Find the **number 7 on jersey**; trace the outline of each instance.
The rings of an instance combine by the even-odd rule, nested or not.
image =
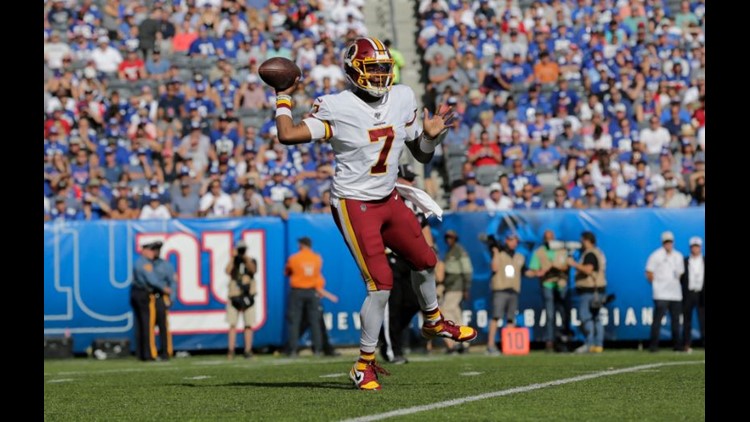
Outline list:
[[[384,140],[383,146],[380,152],[377,162],[371,167],[370,174],[382,174],[387,172],[387,159],[392,146],[393,141],[395,137],[393,126],[387,126],[368,130],[368,133],[371,143],[378,142]]]

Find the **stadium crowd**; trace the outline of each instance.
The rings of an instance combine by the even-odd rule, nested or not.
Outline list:
[[[44,39],[44,192],[45,220],[71,220],[278,215],[284,219],[289,212],[329,212],[327,204],[334,162],[330,145],[319,143],[289,148],[278,143],[273,117],[275,93],[257,77],[257,66],[268,58],[280,56],[294,60],[305,75],[293,111],[298,116],[308,112],[315,96],[344,89],[346,81],[337,60],[347,41],[367,34],[362,11],[364,0],[155,0],[51,0],[45,2]]]
[[[541,1],[507,0],[421,0],[418,7],[421,29],[418,38],[426,74],[428,105],[452,104],[464,117],[454,125],[428,171],[436,170],[447,182],[451,209],[467,211],[556,208],[688,207],[705,203],[705,1],[645,0],[551,0]],[[425,186],[433,196],[438,189],[430,182]]]
[[[266,215],[286,216],[289,212],[329,212],[327,205],[334,164],[331,146],[320,142],[294,147],[281,146],[275,134],[273,91],[259,80],[256,67],[266,59],[279,56],[294,59],[304,74],[292,110],[297,118],[307,113],[314,97],[346,88],[338,58],[346,41],[367,34],[362,9],[365,0],[45,0],[44,35],[44,221]],[[452,188],[450,202],[452,210],[491,210],[517,208],[698,206],[705,201],[704,2],[682,2],[674,15],[661,0],[631,1],[553,0],[520,8],[518,1],[470,1],[422,0],[418,5],[422,28],[417,41],[423,53],[431,102],[452,104],[463,115],[426,171],[437,170]],[[435,186],[426,178],[427,192],[437,196]]]

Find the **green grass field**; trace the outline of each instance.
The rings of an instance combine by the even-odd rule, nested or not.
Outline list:
[[[376,392],[355,391],[346,375],[354,359],[354,355],[331,358],[300,357],[294,360],[263,355],[247,361],[239,357],[230,362],[222,356],[206,356],[175,359],[168,362],[142,363],[131,359],[98,361],[89,359],[44,362],[44,420],[191,420],[328,421],[373,416],[370,420],[382,419],[378,414],[423,406],[397,413],[391,420],[521,421],[526,420],[644,420],[661,421],[705,419],[705,353],[677,354],[665,350],[656,354],[634,351],[608,351],[600,355],[547,354],[539,352],[520,357],[485,357],[476,346],[476,353],[456,356],[435,355],[410,357],[411,363],[396,366],[385,364],[392,374],[381,378],[383,390]],[[445,401],[501,391],[493,396],[447,406]],[[560,385],[538,385],[558,380]]]

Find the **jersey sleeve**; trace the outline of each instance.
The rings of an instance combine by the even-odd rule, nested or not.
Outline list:
[[[324,97],[317,97],[313,103],[311,110],[312,117],[305,118],[303,121],[308,127],[310,131],[312,140],[319,140],[317,139],[328,140],[333,136],[333,114],[329,102],[324,100]]]
[[[409,141],[417,138],[423,131],[421,122],[418,118],[418,105],[415,93],[412,89],[407,87],[408,99],[405,106],[407,109],[407,113],[404,113],[408,116],[405,125],[406,137]]]

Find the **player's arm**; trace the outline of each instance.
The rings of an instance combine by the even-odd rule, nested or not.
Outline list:
[[[292,99],[291,95],[296,89],[298,77],[293,84],[288,88],[276,93],[276,113],[275,118],[279,141],[285,145],[291,145],[305,143],[312,141],[313,137],[308,125],[303,121],[295,124],[291,113],[292,105]]]

